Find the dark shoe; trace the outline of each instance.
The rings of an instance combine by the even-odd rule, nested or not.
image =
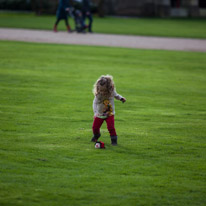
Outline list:
[[[118,145],[117,144],[117,136],[111,136],[111,144],[114,146]]]
[[[97,134],[93,136],[91,140],[91,142],[97,142],[97,141],[101,135],[102,134]]]

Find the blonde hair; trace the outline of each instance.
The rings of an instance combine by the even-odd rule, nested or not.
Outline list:
[[[114,86],[113,77],[110,75],[102,75],[96,82],[93,87],[93,93],[95,96],[99,94],[106,97],[107,98],[109,98],[112,94],[112,93],[114,90]]]

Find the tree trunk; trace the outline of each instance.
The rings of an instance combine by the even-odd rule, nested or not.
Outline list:
[[[105,9],[104,8],[105,0],[99,0],[98,5],[98,14],[100,17],[104,17],[105,15]]]

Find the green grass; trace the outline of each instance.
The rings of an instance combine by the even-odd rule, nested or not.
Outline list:
[[[195,38],[199,38],[206,39],[206,29],[205,25],[206,23],[206,19],[171,19],[149,18],[122,18],[108,17],[102,18],[94,17],[94,31],[98,33],[104,33],[121,34],[134,35],[157,36],[176,37]],[[54,16],[36,16],[33,14],[28,14],[6,13],[0,13],[0,27],[22,28],[33,29],[41,29],[52,30],[56,17]],[[58,28],[60,30],[66,30],[64,23],[64,21],[61,21]],[[73,29],[74,27],[74,21],[70,17],[70,23]]]
[[[0,197],[0,205],[67,205],[78,206],[83,205],[116,206],[151,205],[192,206],[196,205],[201,206],[206,205],[206,155],[205,151],[206,117],[206,54],[191,52],[158,51],[98,47],[58,45],[0,41],[0,60]],[[93,119],[92,104],[93,99],[92,90],[93,84],[101,74],[113,74],[118,92],[127,98],[127,102],[123,104],[116,100],[116,128],[119,139],[119,145],[115,147],[110,146],[110,138],[104,123],[101,140],[106,144],[106,150],[97,150],[90,141],[92,134],[91,128]]]

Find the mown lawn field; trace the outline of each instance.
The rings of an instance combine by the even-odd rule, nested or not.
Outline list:
[[[166,19],[156,18],[129,18],[111,17],[99,18],[96,16],[94,16],[93,31],[96,33],[122,34],[132,35],[155,36],[176,37],[193,38],[197,38],[206,39],[206,29],[205,25],[206,23],[206,19],[180,18],[176,18],[171,19],[165,18]],[[34,14],[8,13],[0,12],[0,27],[18,28],[35,29],[52,30],[56,19],[55,15],[51,16],[35,16]],[[58,26],[58,30],[62,30],[66,31],[66,29],[64,21],[61,21]],[[74,20],[71,18],[69,18],[70,25],[74,30]]]
[[[139,206],[143,205],[202,206],[206,205],[206,153],[205,149],[206,121],[206,53],[193,52],[160,51],[97,47],[42,44],[0,41],[0,62],[0,205],[54,205],[58,206],[65,205],[79,206],[83,205],[94,206]],[[109,74],[113,75],[117,91],[128,99],[125,105],[116,100],[116,128],[118,135],[118,147],[111,146],[105,123],[101,129],[102,135],[101,139],[106,145],[106,150],[98,150],[90,140],[92,136],[92,124],[93,118],[92,103],[93,99],[92,88],[95,81],[101,74]]]

